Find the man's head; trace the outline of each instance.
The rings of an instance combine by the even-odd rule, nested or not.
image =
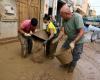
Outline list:
[[[38,23],[38,20],[36,18],[32,18],[31,21],[31,29],[35,29]]]
[[[69,20],[72,16],[72,11],[71,13],[70,9],[67,4],[66,4],[62,6],[60,10],[60,14],[64,20]]]

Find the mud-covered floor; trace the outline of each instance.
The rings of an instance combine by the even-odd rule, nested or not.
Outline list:
[[[99,78],[100,74],[100,43],[92,44],[88,43],[84,45],[84,53],[82,55],[80,60],[79,60],[75,70],[74,73],[67,73],[67,71],[66,69],[62,69],[60,66],[60,65],[59,61],[55,58],[53,60],[47,59],[42,63],[36,63],[32,61],[32,55],[30,55],[26,58],[25,59],[21,57],[20,50],[20,44],[19,42],[16,42],[12,43],[0,45],[0,80],[100,80]]]

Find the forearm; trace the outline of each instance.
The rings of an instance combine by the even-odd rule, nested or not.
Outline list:
[[[57,38],[54,39],[52,43],[55,43],[61,40],[64,34],[64,28],[62,28]]]
[[[73,42],[76,43],[81,39],[84,34],[84,30],[82,29],[80,29],[78,34],[76,38],[75,38]]]
[[[58,36],[58,39],[61,39],[63,37],[64,33],[64,28],[62,28]]]
[[[53,38],[54,37],[54,33],[53,29],[50,29],[50,35],[48,39],[49,40]]]
[[[54,36],[53,32],[49,37],[48,39],[50,39],[48,40],[52,39]]]
[[[64,34],[61,30],[58,36],[58,39],[61,39],[63,36]]]
[[[18,28],[18,32],[22,33],[20,34],[25,34],[25,32],[20,28]]]

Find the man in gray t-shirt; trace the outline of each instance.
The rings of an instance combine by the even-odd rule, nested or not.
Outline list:
[[[77,36],[79,33],[78,29],[79,30],[82,29],[84,26],[82,16],[81,18],[80,14],[76,13],[73,13],[71,18],[68,20],[63,20],[64,33],[67,34],[69,42],[70,41],[74,41],[74,40]],[[77,42],[76,44],[84,43],[83,42],[83,37],[81,37]]]
[[[62,27],[58,37],[58,40],[61,39],[64,34],[65,34],[69,37],[68,38],[63,45],[62,48],[67,48],[65,49],[72,48],[73,52],[72,50],[73,59],[71,63],[64,65],[65,66],[68,68],[68,72],[73,72],[74,68],[75,68],[76,64],[80,57],[81,52],[82,54],[83,48],[83,36],[84,32],[83,27],[84,27],[83,20],[81,15],[77,13],[72,13],[69,8],[67,4],[65,4],[65,6],[64,4],[60,10],[60,15],[62,16],[63,20],[63,27]]]

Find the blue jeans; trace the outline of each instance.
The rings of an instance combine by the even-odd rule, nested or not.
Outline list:
[[[72,54],[73,56],[72,66],[75,66],[77,62],[80,58],[81,53],[82,55],[83,49],[83,44],[76,44],[74,49],[73,50]]]
[[[80,58],[81,53],[82,55],[83,49],[83,43],[79,44],[76,44],[75,47],[72,52],[73,59],[71,63],[72,64],[70,65],[75,67],[77,63],[77,62]],[[68,49],[69,47],[70,49],[69,44],[65,44],[67,43],[63,44],[63,46],[61,47]]]

